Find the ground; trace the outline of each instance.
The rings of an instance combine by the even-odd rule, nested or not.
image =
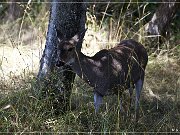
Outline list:
[[[22,38],[19,39],[17,35],[9,30],[4,26],[0,26],[3,31],[0,36],[0,75],[1,79],[0,84],[0,132],[30,132],[34,131],[55,132],[111,132],[166,132],[176,132],[180,131],[180,62],[179,58],[165,53],[154,56],[149,54],[149,60],[146,71],[145,81],[141,98],[141,117],[136,127],[133,122],[133,108],[131,113],[132,117],[128,117],[120,112],[119,107],[118,97],[114,95],[105,97],[101,108],[99,114],[94,114],[93,97],[93,89],[83,82],[80,78],[76,77],[72,93],[71,100],[70,111],[60,115],[58,117],[54,115],[52,109],[48,109],[46,108],[52,104],[45,100],[41,100],[37,97],[38,93],[35,89],[36,76],[39,68],[39,63],[45,44],[45,35],[34,29],[27,33],[28,32],[22,30]],[[105,47],[106,42],[100,38],[98,40],[99,35],[98,32],[96,38],[90,29],[85,37],[85,41],[83,45],[83,52],[88,55],[93,55],[99,50]],[[127,94],[125,94],[124,101],[124,106],[127,107],[129,98]],[[100,44],[104,44],[100,46],[95,46],[96,44]]]

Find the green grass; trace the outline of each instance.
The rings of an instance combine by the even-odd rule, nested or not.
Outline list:
[[[116,132],[171,132],[175,131],[180,130],[180,109],[179,80],[180,66],[178,62],[171,59],[167,62],[163,61],[159,62],[158,58],[151,58],[147,68],[145,83],[144,88],[142,95],[141,102],[141,116],[139,122],[136,127],[133,121],[133,117],[134,113],[132,108],[131,118],[127,116],[120,112],[118,101],[118,97],[115,95],[105,97],[104,101],[99,113],[95,114],[94,110],[93,101],[93,93],[91,88],[77,77],[75,81],[74,87],[72,93],[71,99],[70,110],[65,113],[57,115],[54,115],[54,110],[50,106],[53,104],[47,99],[41,99],[36,95],[34,91],[35,79],[29,78],[25,78],[24,84],[19,86],[7,95],[1,94],[0,111],[0,132],[48,132],[76,132],[74,133],[83,132],[99,132],[103,133]],[[124,103],[127,108],[129,96],[125,94]]]

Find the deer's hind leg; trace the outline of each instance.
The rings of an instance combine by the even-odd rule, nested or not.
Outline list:
[[[130,98],[129,105],[129,109],[130,109],[132,105],[133,93],[133,88],[131,87],[129,88],[128,89]]]
[[[135,102],[135,117],[136,123],[138,121],[139,117],[139,107],[140,97],[143,85],[144,79],[140,78],[135,84],[136,95]]]

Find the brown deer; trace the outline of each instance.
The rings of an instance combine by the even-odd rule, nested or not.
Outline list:
[[[73,37],[69,39],[64,38],[64,36],[57,31],[57,36],[59,42],[57,48],[57,53],[59,61],[63,62],[71,67],[74,72],[87,83],[94,88],[94,98],[95,112],[97,112],[102,101],[103,96],[107,95],[107,94],[112,92],[117,94],[124,89],[129,89],[130,97],[130,105],[132,98],[133,90],[134,86],[136,91],[135,106],[135,117],[138,121],[139,113],[139,104],[140,96],[143,85],[145,73],[145,68],[147,64],[148,60],[148,56],[144,46],[132,39],[126,40],[121,41],[117,46],[108,50],[104,49],[97,53],[92,57],[87,56],[82,53],[78,46],[78,43],[83,41],[82,37],[85,33],[85,31],[77,34]]]

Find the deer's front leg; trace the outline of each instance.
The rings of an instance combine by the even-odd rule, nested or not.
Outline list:
[[[97,113],[101,104],[102,104],[102,100],[103,98],[100,94],[95,91],[94,92],[94,103],[95,109],[95,113]]]

